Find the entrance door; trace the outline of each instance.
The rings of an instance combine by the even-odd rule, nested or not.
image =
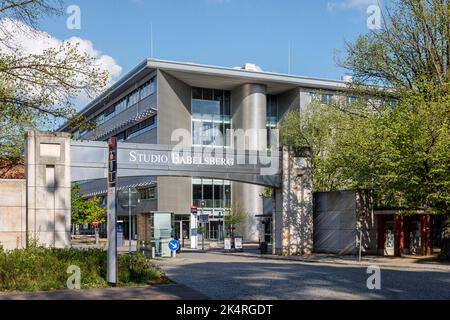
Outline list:
[[[394,255],[395,240],[394,229],[394,221],[388,221],[387,223],[386,221],[385,242],[385,255],[392,256]]]

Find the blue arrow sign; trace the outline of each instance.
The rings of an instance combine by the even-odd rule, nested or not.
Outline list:
[[[176,251],[178,250],[180,246],[178,241],[174,239],[172,240],[168,243],[168,248],[172,251]]]

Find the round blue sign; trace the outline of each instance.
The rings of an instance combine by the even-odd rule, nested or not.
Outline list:
[[[176,251],[178,250],[180,246],[178,241],[174,239],[172,240],[168,243],[168,248],[172,251]]]

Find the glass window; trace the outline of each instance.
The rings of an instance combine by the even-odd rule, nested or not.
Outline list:
[[[150,188],[141,189],[139,190],[141,199],[146,200],[156,199],[156,188],[154,187],[148,187]]]
[[[195,99],[202,99],[202,89],[200,88],[195,88],[195,86],[192,90],[192,98]]]
[[[204,184],[203,187],[203,199],[206,200],[212,200],[213,198],[213,186],[210,184]]]
[[[209,101],[205,100],[193,99],[192,102],[192,113],[202,115],[207,114],[216,115],[220,115],[220,101]]]
[[[213,100],[213,90],[211,89],[205,89],[204,87],[203,91],[203,95],[202,99],[205,100]]]
[[[192,121],[192,136],[193,144],[197,145],[201,145],[202,143],[202,125],[201,121]]]
[[[329,103],[331,102],[332,96],[331,94],[322,94],[321,97],[321,102],[325,104]]]
[[[201,200],[202,198],[202,185],[200,184],[194,184],[193,187],[193,200]]]
[[[212,145],[214,140],[213,129],[213,123],[211,122],[203,122],[202,127],[202,144],[205,145]]]

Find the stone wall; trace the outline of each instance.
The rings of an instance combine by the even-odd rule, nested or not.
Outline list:
[[[26,180],[14,180],[0,179],[0,244],[4,249],[9,250],[17,248],[23,248],[26,244]]]

